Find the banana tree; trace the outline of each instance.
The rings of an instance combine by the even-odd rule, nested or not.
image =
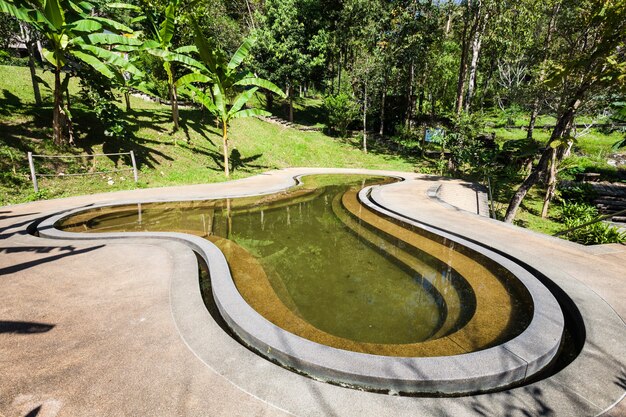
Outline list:
[[[180,87],[184,86],[192,92],[196,101],[203,105],[206,109],[218,118],[221,123],[224,166],[225,177],[229,177],[229,142],[228,131],[230,121],[238,118],[264,115],[269,117],[270,113],[260,109],[250,108],[244,108],[257,90],[263,88],[284,97],[284,92],[271,82],[260,78],[242,68],[242,64],[249,55],[252,44],[250,39],[246,40],[230,58],[215,44],[210,40],[204,37],[196,23],[192,22],[194,30],[194,42],[202,62],[202,67],[195,67],[194,72],[183,76],[175,84]],[[197,87],[193,83],[208,84],[208,93]]]
[[[64,145],[68,141],[64,138],[61,120],[63,116],[71,124],[71,116],[68,109],[63,107],[63,92],[68,82],[61,82],[61,71],[72,58],[92,67],[109,78],[114,78],[118,74],[113,67],[121,68],[126,72],[138,77],[142,76],[142,72],[115,52],[108,49],[114,45],[123,45],[140,44],[137,40],[120,35],[120,33],[132,33],[130,28],[113,20],[91,15],[94,6],[87,2],[75,3],[70,0],[0,0],[0,12],[8,13],[23,22],[28,23],[44,36],[47,41],[47,48],[43,49],[43,56],[54,68],[53,142],[58,145]],[[107,30],[112,33],[103,33]]]
[[[145,21],[146,34],[147,38],[141,48],[150,54],[159,58],[163,61],[163,66],[168,78],[168,86],[174,133],[179,129],[179,119],[177,89],[175,73],[173,64],[176,62],[181,63],[188,67],[193,67],[199,64],[194,60],[185,54],[196,49],[190,46],[184,46],[180,48],[173,49],[172,41],[181,15],[182,5],[182,0],[169,0],[163,11],[163,20],[158,24],[159,16],[153,10],[149,9],[147,11],[140,7],[123,3],[112,3],[107,5],[110,7],[131,10],[140,13],[144,13],[132,20],[137,21]]]

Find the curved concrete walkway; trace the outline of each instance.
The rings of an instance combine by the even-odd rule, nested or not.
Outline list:
[[[210,368],[188,348],[172,315],[170,284],[175,271],[193,271],[193,254],[180,243],[148,240],[82,241],[40,239],[27,233],[26,226],[36,219],[77,206],[133,199],[168,200],[178,197],[203,198],[248,194],[281,189],[289,185],[294,174],[325,171],[317,169],[296,169],[279,171],[228,183],[142,190],[61,199],[0,208],[0,416],[147,415],[281,415],[291,413],[303,415],[596,415],[603,412],[612,416],[624,415],[624,406],[611,407],[623,396],[626,386],[626,347],[621,343],[626,335],[626,328],[618,316],[626,317],[625,246],[611,245],[589,248],[537,234],[472,214],[484,210],[484,199],[470,185],[459,181],[414,175],[422,181],[408,181],[379,189],[372,198],[404,215],[464,236],[491,247],[505,248],[506,253],[531,265],[550,278],[554,277],[574,295],[594,299],[581,310],[590,339],[607,340],[601,345],[587,346],[580,356],[600,371],[613,369],[598,378],[564,369],[557,378],[499,393],[457,398],[401,398],[350,390],[306,379],[300,398],[287,398],[289,387],[269,387],[272,381],[256,381],[259,386],[268,385],[267,392],[240,389],[248,380],[235,385],[224,368],[246,378],[242,363],[223,363],[221,369]],[[248,365],[269,366],[261,358]]]

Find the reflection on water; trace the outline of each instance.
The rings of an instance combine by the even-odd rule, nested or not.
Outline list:
[[[305,177],[305,184],[285,192],[248,198],[162,203],[148,203],[91,210],[64,220],[56,226],[69,231],[92,232],[147,231],[177,231],[201,236],[214,242],[225,254],[238,289],[249,304],[270,321],[303,337],[340,348],[379,354],[410,356],[432,356],[460,353],[485,348],[519,334],[528,323],[533,310],[528,295],[514,278],[485,259],[477,262],[467,249],[455,250],[454,244],[406,227],[368,210],[358,202],[357,191],[367,185],[391,182],[389,178],[355,176],[320,175]]]

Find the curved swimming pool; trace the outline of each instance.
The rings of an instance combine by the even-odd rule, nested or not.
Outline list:
[[[359,200],[359,190],[367,186],[380,186],[397,180],[392,178],[350,175],[316,175],[304,177],[301,185],[283,192],[262,196],[228,199],[145,203],[102,207],[81,211],[61,219],[54,226],[66,232],[97,233],[140,232],[180,232],[201,237],[215,244],[226,257],[233,283],[245,302],[275,327],[320,346],[360,354],[402,358],[457,357],[505,345],[523,334],[536,316],[535,297],[516,273],[484,252],[382,213]],[[231,312],[221,311],[243,342],[264,356],[291,368],[333,381],[326,373],[316,375],[317,366],[309,367],[300,360],[267,349],[262,337],[243,330]],[[337,376],[336,382],[380,389],[369,377],[362,381],[351,375],[347,378]],[[551,357],[544,357],[541,363],[548,364]]]

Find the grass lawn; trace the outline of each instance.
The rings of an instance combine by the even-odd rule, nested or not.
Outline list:
[[[2,175],[0,179],[0,206],[40,198],[50,198],[135,188],[131,172],[113,173],[83,177],[58,176],[40,179],[41,192],[35,196],[30,181],[26,155],[28,151],[43,155],[60,154],[110,153],[134,151],[140,170],[138,187],[149,187],[216,182],[225,180],[221,152],[221,137],[211,120],[203,123],[200,110],[192,108],[181,108],[181,129],[173,135],[169,107],[133,97],[131,99],[132,111],[124,115],[130,130],[129,139],[116,139],[104,136],[100,125],[80,101],[80,89],[77,81],[71,84],[72,109],[77,137],[77,147],[60,151],[51,146],[52,97],[50,91],[42,86],[44,104],[41,108],[35,107],[28,69],[21,67],[0,66],[0,148]],[[268,123],[255,118],[236,119],[231,126],[232,168],[232,179],[242,178],[273,169],[297,166],[328,167],[347,167],[412,171],[414,166],[412,158],[373,152],[365,154],[358,149],[359,142],[328,137],[320,132],[303,132]],[[93,168],[92,158],[83,158],[70,165],[62,161],[51,162],[38,160],[38,171],[51,174],[85,172]],[[128,161],[113,157],[96,157],[96,171],[129,168]],[[302,123],[313,124],[319,123],[315,117],[306,117],[298,100],[295,114]],[[41,77],[52,85],[52,73],[40,72]]]

